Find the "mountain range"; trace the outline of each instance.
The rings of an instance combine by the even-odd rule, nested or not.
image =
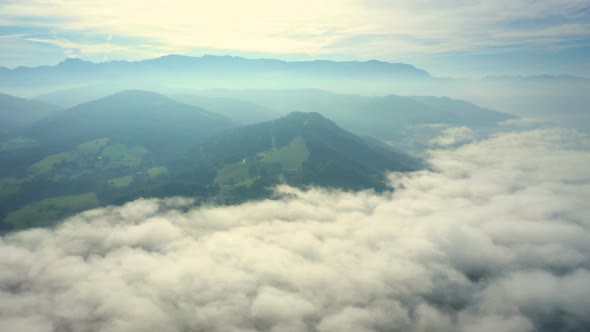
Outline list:
[[[250,124],[270,120],[293,111],[310,112],[317,112],[333,120],[346,129],[360,135],[371,135],[385,140],[398,139],[406,127],[436,124],[444,124],[460,126],[492,126],[499,122],[514,118],[513,115],[480,107],[470,102],[445,97],[388,95],[384,96],[363,96],[352,94],[343,94],[317,89],[284,89],[280,90],[260,89],[218,89],[200,90],[160,88],[160,90],[179,102],[190,104],[225,116],[241,124]],[[67,107],[103,97],[118,90],[117,86],[96,85],[58,91],[36,97],[40,101]]]
[[[248,59],[239,57],[206,55],[201,57],[193,57],[177,55],[169,55],[158,58],[134,62],[122,61],[113,61],[94,63],[74,58],[70,58],[54,66],[28,67],[18,67],[14,69],[0,68],[0,87],[16,87],[71,86],[109,82],[161,83],[163,81],[179,84],[204,80],[209,84],[220,81],[227,82],[244,79],[251,82],[262,80],[275,80],[288,78],[297,80],[320,79],[380,79],[393,77],[399,79],[422,79],[431,77],[427,72],[407,64],[382,62],[373,60],[364,62],[353,61],[341,62],[323,60],[290,62],[271,59]]]
[[[496,123],[515,118],[514,115],[483,108],[469,102],[443,97],[421,96],[399,96],[395,95],[377,96],[363,96],[351,94],[340,94],[327,91],[311,89],[281,90],[257,90],[253,89],[241,90],[216,89],[194,94],[197,98],[202,95],[220,98],[230,98],[260,105],[277,113],[297,111],[306,112],[317,112],[333,120],[346,129],[360,135],[370,135],[384,140],[399,139],[407,127],[441,124],[460,126],[494,126]],[[173,95],[173,97],[191,103],[190,95]]]
[[[439,77],[408,64],[373,61],[285,61],[270,59],[250,59],[227,56],[211,56],[193,57],[177,55],[170,55],[158,58],[132,62],[124,61],[111,61],[94,63],[78,59],[68,59],[54,66],[0,68],[0,91],[10,94],[54,103],[66,108],[127,89],[137,89],[157,92],[171,96],[194,95],[195,90],[206,91],[212,89],[251,90],[276,90],[315,89],[369,96],[403,95],[408,96],[444,96],[459,100],[466,100],[486,108],[527,117],[542,117],[550,122],[587,131],[590,127],[588,111],[590,78],[567,75],[501,76],[478,79]],[[81,89],[88,92],[87,86],[99,87],[96,92],[103,95],[88,99],[82,93],[79,98],[72,92],[63,100],[52,94],[60,90]],[[240,123],[254,123],[265,118],[241,118]],[[228,106],[220,106],[217,110],[222,111]],[[350,129],[338,119],[333,120]],[[278,115],[287,113],[281,109]],[[182,101],[189,102],[184,96]]]
[[[243,126],[225,116],[183,103],[153,92],[129,90],[52,113],[17,130],[0,142],[0,215],[5,229],[17,229],[48,225],[66,215],[101,205],[120,204],[141,197],[190,196],[202,202],[231,203],[270,196],[274,185],[284,183],[301,187],[318,185],[353,190],[365,189],[388,190],[385,174],[389,171],[411,171],[426,167],[420,160],[376,140],[358,136],[344,129],[317,112],[293,112],[273,120]]]

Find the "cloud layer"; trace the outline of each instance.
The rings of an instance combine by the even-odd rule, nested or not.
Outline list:
[[[121,206],[88,211],[71,218],[55,229],[32,230],[5,235],[0,241],[0,330],[5,331],[464,331],[577,331],[590,329],[590,206],[590,139],[578,133],[557,128],[500,135],[486,141],[465,145],[454,151],[432,151],[433,171],[391,175],[399,189],[394,194],[380,195],[370,192],[351,193],[318,189],[302,191],[287,187],[277,188],[282,198],[228,207],[193,208],[188,199],[140,200]]]

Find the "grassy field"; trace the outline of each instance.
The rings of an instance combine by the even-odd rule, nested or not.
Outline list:
[[[262,173],[272,173],[277,171],[292,172],[302,171],[303,164],[309,157],[310,154],[306,147],[304,140],[300,138],[295,138],[290,144],[279,149],[273,149],[258,154],[258,158],[247,158],[235,164],[225,165],[217,174],[214,183],[220,186],[248,186]]]
[[[165,167],[154,167],[147,170],[147,174],[148,174],[151,179],[152,177],[152,179],[160,176],[165,175],[168,173],[168,169]]]
[[[297,136],[290,144],[279,149],[275,149],[264,152],[260,154],[261,162],[266,163],[279,163],[287,171],[301,170],[304,162],[309,158],[309,152],[303,139]]]
[[[108,184],[112,186],[112,187],[121,188],[125,188],[129,186],[133,181],[133,177],[129,175],[130,176],[125,176],[112,179],[108,180]]]
[[[215,184],[222,186],[229,186],[248,185],[252,180],[249,174],[249,169],[250,165],[246,163],[239,162],[239,163],[229,165],[225,165],[218,173],[214,181]]]
[[[29,204],[24,207],[9,214],[4,220],[16,229],[23,229],[33,227],[41,227],[50,225],[52,221],[54,221],[70,214],[97,207],[100,203],[97,197],[96,193],[85,193],[87,194],[53,197],[42,200]]]
[[[110,140],[109,138],[103,138],[91,141],[80,144],[76,147],[77,152],[79,152],[85,154],[97,154],[99,153],[109,144]]]
[[[104,162],[108,162],[112,166],[121,166],[134,168],[139,166],[142,162],[145,157],[149,154],[149,150],[145,149],[144,147],[138,146],[128,146],[121,144],[114,144],[106,147],[102,152],[100,156]]]
[[[66,179],[74,180],[83,175],[99,173],[112,168],[127,167],[133,171],[141,165],[146,157],[151,153],[142,146],[129,146],[121,144],[113,144],[109,138],[103,138],[79,144],[72,152],[63,152],[51,155],[44,158],[29,167],[29,171],[35,176],[46,175],[52,173],[55,175],[55,180]],[[167,171],[165,168],[155,168],[149,172],[155,176]]]
[[[16,194],[20,191],[22,185],[28,182],[29,181],[28,179],[10,178],[3,178],[1,179],[0,180],[0,198],[7,197]]]
[[[36,163],[29,167],[29,169],[33,174],[38,175],[42,175],[50,172],[54,170],[55,166],[61,163],[70,162],[76,159],[76,154],[69,152],[63,152],[61,153],[55,154],[48,156]]]
[[[24,148],[35,146],[37,143],[36,141],[30,138],[26,137],[17,137],[1,142],[0,143],[0,152],[6,152],[13,151]]]

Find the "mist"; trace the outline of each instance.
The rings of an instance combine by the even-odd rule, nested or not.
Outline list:
[[[366,331],[578,331],[590,329],[590,229],[588,200],[590,196],[590,138],[581,132],[559,128],[516,131],[515,120],[503,132],[485,140],[477,140],[464,129],[448,130],[427,154],[431,170],[389,174],[389,180],[397,188],[393,193],[359,192],[312,188],[305,190],[282,185],[275,188],[275,198],[229,206],[194,206],[191,198],[146,199],[87,211],[66,219],[56,227],[13,232],[0,238],[0,330],[9,331]]]
[[[364,96],[425,96],[448,97],[468,101],[482,107],[523,117],[531,117],[546,120],[560,126],[586,131],[590,130],[590,120],[588,111],[590,82],[588,78],[567,75],[555,76],[548,75],[528,76],[492,76],[468,79],[432,76],[427,72],[428,68],[418,68],[408,64],[373,61],[357,62],[311,61],[290,62],[266,59],[251,59],[221,56],[186,57],[182,56],[167,56],[159,58],[135,62],[114,62],[93,63],[75,59],[69,59],[55,66],[47,67],[6,69],[0,77],[0,87],[4,92],[21,97],[38,99],[57,104],[65,109],[128,89],[141,89],[169,95],[180,95],[195,94],[210,96],[219,94],[218,89],[233,91],[239,94],[242,90],[291,90],[312,89]],[[283,112],[293,105],[284,103],[277,108]],[[321,111],[321,105],[317,105],[317,111]],[[304,93],[300,98],[306,98]]]

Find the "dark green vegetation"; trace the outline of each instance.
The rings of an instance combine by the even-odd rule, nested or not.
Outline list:
[[[161,95],[143,91],[125,91],[120,93],[62,111],[58,111],[16,129],[13,135],[7,135],[0,143],[0,216],[5,220],[4,227],[26,227],[34,224],[43,225],[64,215],[98,205],[123,202],[130,192],[141,194],[141,188],[150,183],[159,181],[167,176],[166,164],[201,140],[235,126],[234,122],[223,116],[189,105],[179,103]],[[72,197],[92,193],[94,200],[79,200]]]
[[[63,217],[85,209],[111,204],[120,204],[141,197],[191,196],[202,202],[225,204],[271,196],[273,185],[284,183],[301,187],[317,185],[355,190],[371,188],[378,190],[388,189],[384,176],[386,171],[410,171],[423,167],[417,159],[393,149],[377,140],[361,138],[345,130],[318,113],[293,112],[278,119],[240,127],[236,122],[255,122],[248,119],[270,117],[275,112],[267,107],[225,97],[202,97],[197,99],[232,118],[207,111],[199,107],[180,103],[164,96],[146,91],[124,91],[98,100],[84,103],[62,111],[55,111],[16,129],[0,141],[0,216],[3,228],[7,230],[50,225]]]
[[[359,137],[344,130],[318,113],[293,112],[285,116],[273,121],[237,128],[200,144],[194,151],[198,163],[205,163],[223,171],[217,173],[216,180],[218,184],[250,184],[261,178],[265,180],[272,178],[279,179],[291,185],[319,185],[332,186],[350,189],[377,188],[385,188],[380,176],[386,171],[409,171],[418,169],[421,165],[416,159],[387,147]]]
[[[28,204],[21,208],[8,214],[4,221],[9,224],[15,229],[22,229],[34,227],[50,225],[53,220],[60,218],[66,215],[99,206],[100,202],[95,193],[86,193],[86,194],[63,196],[48,198]]]
[[[389,190],[384,175],[389,171],[412,171],[424,166],[420,161],[381,142],[385,140],[405,149],[415,133],[422,133],[442,124],[474,127],[490,126],[513,116],[477,107],[470,103],[449,98],[384,96],[376,97],[337,94],[319,90],[213,90],[173,94],[175,99],[147,91],[128,90],[90,101],[89,96],[104,94],[107,90],[95,86],[58,92],[42,97],[63,105],[83,102],[62,111],[45,103],[6,96],[13,113],[2,110],[11,124],[0,139],[0,215],[2,228],[13,229],[50,225],[64,216],[92,207],[123,203],[141,197],[190,196],[201,202],[228,204],[271,196],[273,186],[283,183],[298,187],[323,186],[353,190],[366,189]]]
[[[0,178],[0,207],[5,223],[16,228],[22,228],[34,225],[46,225],[52,221],[71,213],[98,206],[110,202],[123,194],[127,188],[158,179],[166,175],[168,169],[156,163],[158,156],[142,146],[119,143],[110,138],[101,138],[79,144],[71,150],[45,155],[39,150],[38,160],[27,166],[22,164],[20,169],[8,170],[3,168],[2,171],[16,173],[16,176]]]

